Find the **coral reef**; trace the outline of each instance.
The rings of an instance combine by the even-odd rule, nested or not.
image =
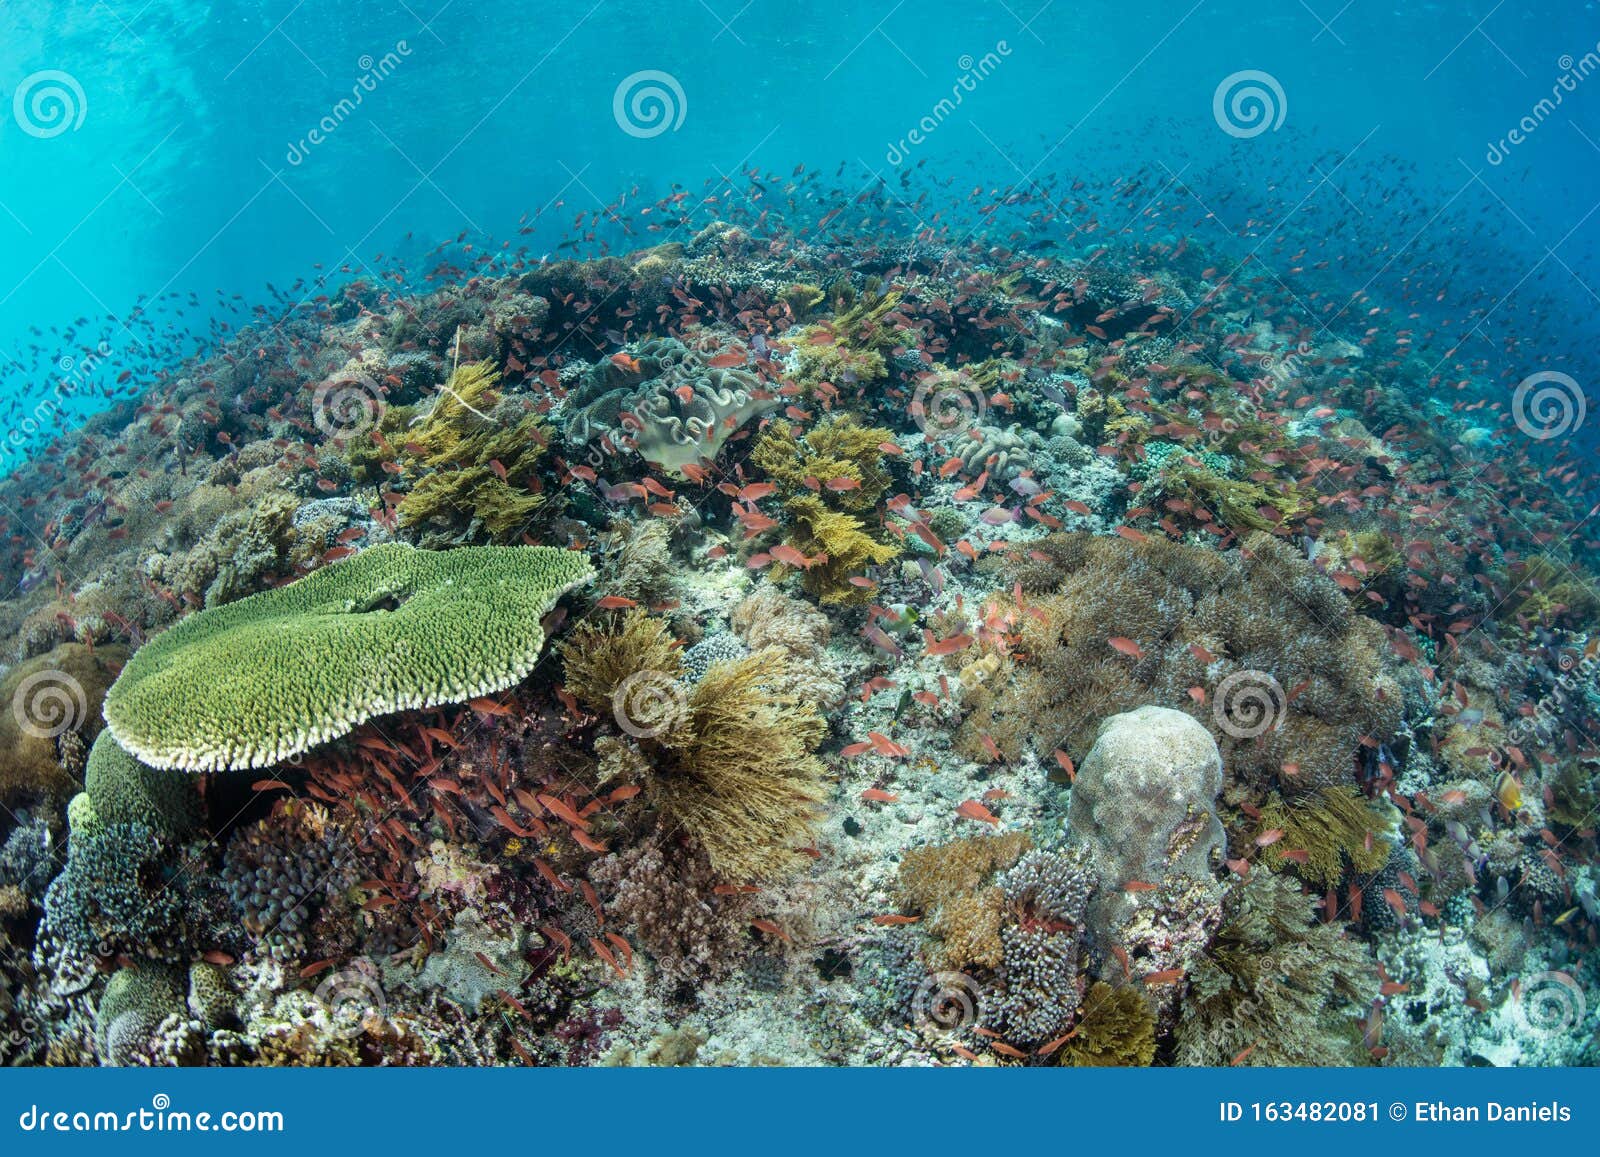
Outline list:
[[[811,173],[661,201],[648,248],[605,252],[634,197],[591,216],[557,259],[463,240],[422,273],[357,276],[214,333],[174,366],[152,351],[114,400],[0,482],[0,698],[0,1046],[8,1063],[163,1065],[877,1065],[1584,1064],[1595,1060],[1595,1008],[1548,1033],[1526,1032],[1532,974],[1596,984],[1600,688],[1583,471],[1515,437],[1492,368],[1435,365],[1431,323],[1398,332],[1377,286],[1359,344],[1332,334],[1273,286],[1149,221],[1063,244],[1035,196],[974,189],[972,208],[1017,227],[959,239],[945,216],[904,237],[877,225],[929,207],[909,166],[907,195],[869,186],[822,223],[786,221],[819,199]]]
[[[1364,1063],[1360,1031],[1356,1024],[1362,996],[1373,989],[1366,975],[1374,970],[1372,960],[1358,943],[1347,938],[1338,924],[1311,924],[1312,901],[1287,879],[1258,869],[1231,893],[1224,924],[1191,976],[1191,989],[1176,1034],[1176,1061],[1188,1065],[1344,1065]]]

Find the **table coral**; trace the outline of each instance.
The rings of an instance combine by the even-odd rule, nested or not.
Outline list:
[[[198,771],[267,766],[345,733],[377,714],[467,700],[513,686],[533,668],[545,643],[541,619],[564,594],[593,576],[587,559],[580,553],[545,547],[475,547],[442,553],[388,543],[316,572],[293,584],[190,616],[139,650],[107,695],[106,720],[118,742],[150,766]]]

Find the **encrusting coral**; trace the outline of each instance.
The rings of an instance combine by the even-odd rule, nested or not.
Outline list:
[[[521,680],[534,667],[544,643],[543,617],[562,595],[593,577],[587,558],[578,552],[542,547],[471,547],[439,553],[387,543],[325,568],[293,584],[192,615],[139,649],[106,696],[106,722],[122,747],[153,767],[212,770],[267,766],[343,734],[378,714],[461,701],[499,691]]]

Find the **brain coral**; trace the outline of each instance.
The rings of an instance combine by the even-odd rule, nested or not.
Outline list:
[[[287,586],[193,615],[139,649],[105,697],[106,723],[121,746],[150,766],[201,771],[268,766],[346,733],[376,715],[466,700],[511,686],[530,673],[545,642],[541,619],[563,594],[593,577],[583,554],[547,547],[474,547],[434,553],[395,543],[375,547]]]

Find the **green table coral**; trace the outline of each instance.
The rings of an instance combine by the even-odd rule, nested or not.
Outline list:
[[[582,553],[547,547],[474,547],[434,553],[395,543],[375,547],[290,585],[191,616],[138,650],[105,698],[106,723],[122,747],[150,766],[200,771],[266,767],[345,734],[374,716],[462,701],[510,687],[531,672],[544,644],[543,617],[563,594],[593,578],[590,562]]]

